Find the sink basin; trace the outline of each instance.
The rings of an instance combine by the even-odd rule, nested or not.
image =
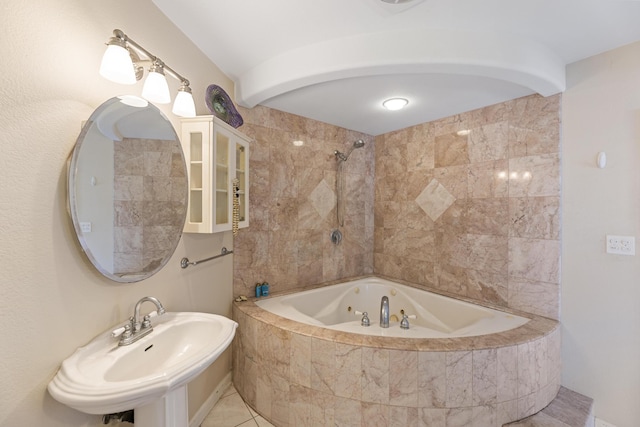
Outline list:
[[[48,386],[49,392],[56,400],[84,413],[95,414],[110,414],[143,407],[161,399],[172,391],[184,387],[186,401],[186,384],[213,363],[230,344],[235,334],[237,323],[223,316],[205,313],[182,312],[168,313],[153,319],[153,332],[128,346],[118,346],[118,340],[111,337],[111,330],[102,333],[85,346],[78,349],[62,363],[60,370]]]

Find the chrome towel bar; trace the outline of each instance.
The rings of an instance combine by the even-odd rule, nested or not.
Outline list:
[[[216,255],[202,260],[196,261],[191,262],[187,257],[182,258],[180,265],[182,266],[180,267],[184,269],[186,268],[190,265],[195,265],[209,261],[218,258],[228,255],[233,253],[233,250],[229,250],[225,247],[222,247],[220,255]]]

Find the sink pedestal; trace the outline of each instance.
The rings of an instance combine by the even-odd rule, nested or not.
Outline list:
[[[189,425],[188,414],[187,386],[183,385],[171,391],[161,398],[149,404],[134,409],[135,427],[186,427]]]

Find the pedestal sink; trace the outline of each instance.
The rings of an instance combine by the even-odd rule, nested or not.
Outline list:
[[[101,334],[85,346],[80,348],[64,361],[55,377],[48,385],[49,392],[56,400],[84,413],[95,414],[110,414],[134,409],[135,427],[184,427],[188,425],[187,397],[187,383],[207,368],[230,344],[234,336],[237,323],[223,316],[205,313],[183,312],[179,313],[167,313],[154,319],[153,332],[128,346],[118,346],[118,340],[113,338],[110,330]]]

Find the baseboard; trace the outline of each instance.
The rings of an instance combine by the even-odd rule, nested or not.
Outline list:
[[[213,408],[232,381],[232,372],[229,372],[220,382],[209,397],[206,400],[194,415],[189,423],[189,427],[199,427],[209,413]]]

